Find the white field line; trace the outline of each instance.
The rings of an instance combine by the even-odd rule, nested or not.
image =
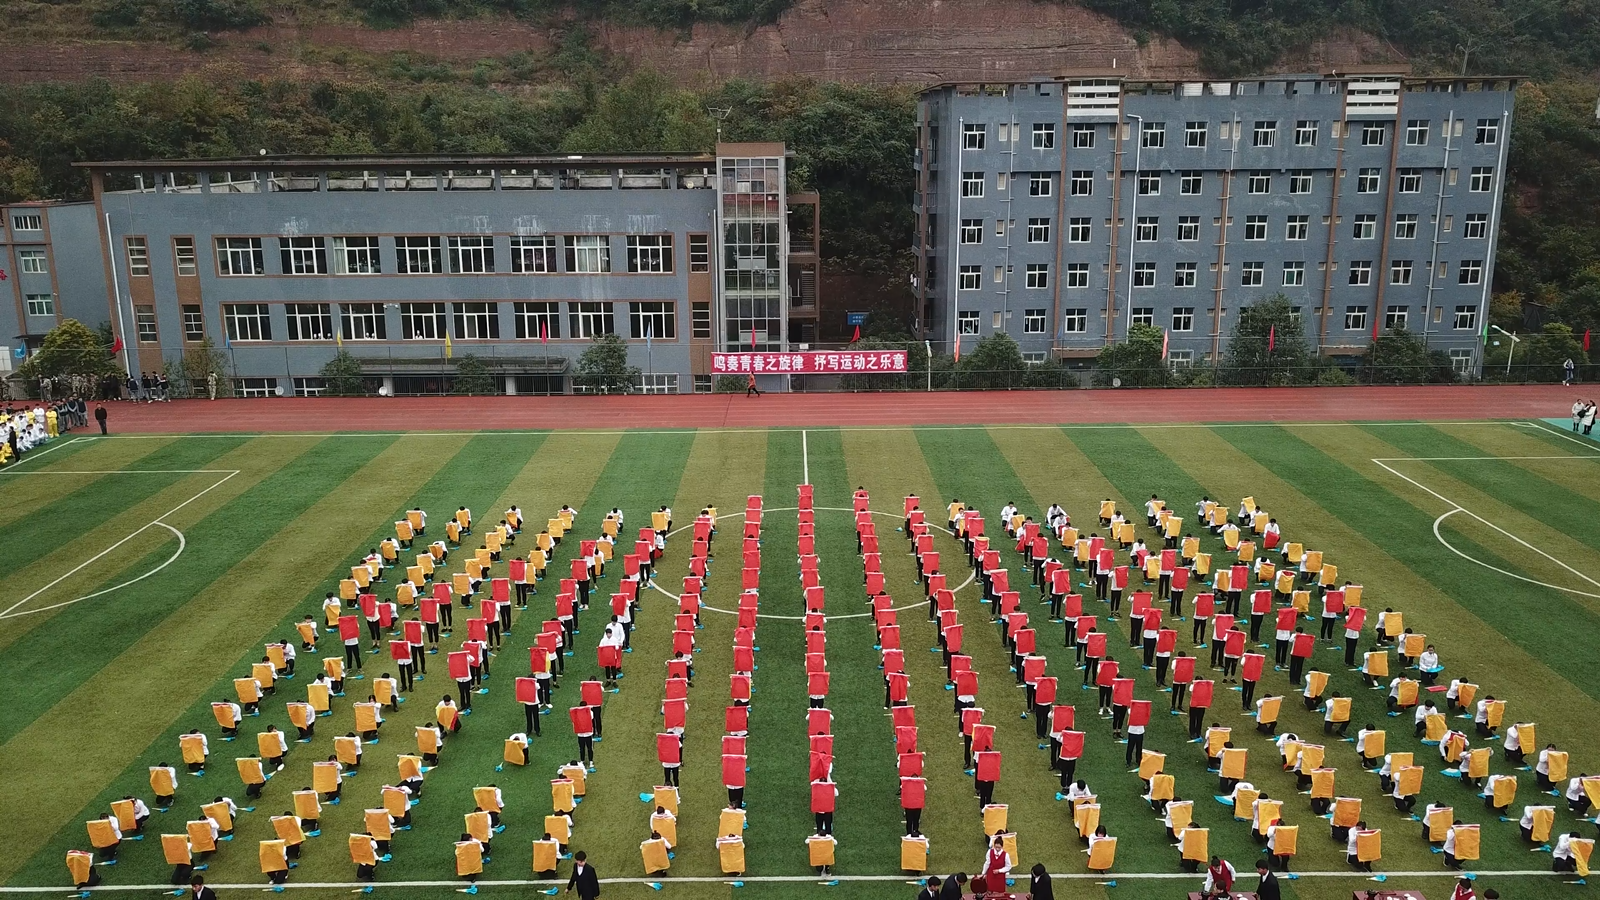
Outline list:
[[[801,431],[802,441],[803,475],[803,483],[808,485],[810,484],[809,473],[809,462],[807,432],[803,430]]]
[[[1372,458],[1371,462],[1449,505],[1451,509],[1440,515],[1433,523],[1434,536],[1445,547],[1463,558],[1489,569],[1525,582],[1576,595],[1600,599],[1600,594],[1548,583],[1499,568],[1472,557],[1451,545],[1440,533],[1440,526],[1445,519],[1458,513],[1466,515],[1493,529],[1523,547],[1543,557],[1593,586],[1600,589],[1600,582],[1516,535],[1411,477],[1404,474],[1389,464],[1415,459],[1423,461],[1427,458]],[[1484,456],[1459,459],[1511,459],[1515,457]],[[1574,455],[1560,459],[1586,459],[1590,458]]]
[[[794,621],[804,621],[805,616],[798,616],[771,614],[757,614],[758,619]],[[872,613],[856,613],[825,616],[825,621],[871,617]],[[652,580],[651,587],[658,592],[677,601],[681,597],[659,586]],[[702,605],[702,609],[713,612],[730,615],[738,615],[737,611]],[[974,583],[976,573],[971,573],[966,580],[952,590],[957,592]],[[741,511],[736,513],[729,513],[717,516],[717,520],[737,518],[742,520],[745,513]],[[918,601],[893,609],[897,612],[921,607],[924,602]],[[813,507],[813,509],[823,511],[854,512],[851,508]],[[798,511],[798,507],[764,509],[764,512],[781,512]],[[872,515],[896,517],[891,513],[869,509]],[[669,533],[669,537],[692,527],[692,525],[684,525]],[[930,526],[953,536],[949,529],[929,523]]]
[[[161,470],[166,474],[223,474],[223,477],[134,531],[104,550],[74,567],[42,587],[0,612],[0,620],[32,614],[58,608],[101,596],[149,577],[165,568],[178,558],[186,547],[186,541],[181,531],[162,521],[241,473],[236,470]],[[34,609],[18,610],[66,579],[116,550],[144,531],[154,527],[164,528],[174,533],[179,541],[178,550],[169,558],[153,569],[119,585],[68,601]],[[119,470],[114,472],[81,474],[150,474],[139,470]],[[62,474],[58,473],[29,471],[0,473],[22,475]]]
[[[8,474],[11,470],[57,450],[61,449],[70,444],[90,439],[86,436],[81,436],[67,440],[47,449],[34,453],[30,453],[14,463],[0,474]]]
[[[1526,423],[1527,427],[1553,434],[1564,439],[1580,445],[1591,451],[1589,455],[1593,458],[1600,457],[1600,454],[1595,454],[1596,447],[1594,442],[1576,438],[1551,426],[1548,423],[1533,421]]]

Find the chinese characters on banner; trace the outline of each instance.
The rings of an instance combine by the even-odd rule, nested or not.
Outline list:
[[[907,372],[907,352],[902,350],[877,350],[873,351],[819,351],[784,353],[745,352],[741,353],[712,353],[712,370],[714,374],[825,374],[865,372],[902,373]]]

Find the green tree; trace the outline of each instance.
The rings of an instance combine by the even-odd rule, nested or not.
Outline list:
[[[486,361],[474,354],[469,353],[462,356],[456,362],[456,374],[453,386],[453,393],[460,395],[490,395],[498,393],[495,387],[495,379]]]
[[[119,364],[94,332],[77,320],[69,318],[47,333],[42,342],[41,349],[18,369],[19,376],[33,384],[40,378],[81,377],[93,383],[106,375],[121,372]]]
[[[630,392],[641,373],[640,369],[627,365],[627,344],[616,334],[605,334],[595,338],[579,359],[573,378],[574,387],[585,392],[607,394]]]
[[[1430,350],[1422,338],[1400,327],[1394,327],[1382,332],[1377,340],[1371,343],[1363,357],[1360,379],[1364,383],[1383,384],[1449,383],[1455,381],[1455,373],[1448,355],[1438,350]]]
[[[364,396],[366,392],[361,362],[347,350],[339,349],[335,356],[322,366],[319,372],[324,384],[324,393],[333,396]]]
[[[1523,375],[1526,380],[1548,382],[1561,381],[1564,374],[1564,362],[1570,358],[1580,371],[1588,365],[1589,361],[1580,341],[1569,326],[1561,323],[1548,323],[1541,332],[1526,340]]]
[[[1126,387],[1156,387],[1167,386],[1173,382],[1173,374],[1168,364],[1162,359],[1163,331],[1152,326],[1134,324],[1130,326],[1127,340],[1106,346],[1098,355],[1093,376],[1093,383],[1100,386],[1112,386],[1117,383]]]
[[[1241,308],[1220,374],[1222,383],[1241,385],[1279,385],[1312,382],[1322,366],[1306,339],[1301,321],[1287,298],[1280,293]]]

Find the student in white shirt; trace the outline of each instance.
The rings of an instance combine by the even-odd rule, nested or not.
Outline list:
[[[1552,850],[1552,871],[1559,872],[1572,872],[1576,870],[1576,861],[1572,845],[1573,840],[1581,837],[1577,831],[1572,831],[1558,836]]]
[[[1568,802],[1569,808],[1575,815],[1582,817],[1586,815],[1589,810],[1591,803],[1583,784],[1583,780],[1588,777],[1585,773],[1569,779],[1564,796]]]

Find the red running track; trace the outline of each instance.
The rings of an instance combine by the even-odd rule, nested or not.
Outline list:
[[[1575,392],[1559,385],[1443,386],[1109,390],[853,394],[839,393],[678,395],[347,398],[273,398],[138,404],[120,401],[106,404],[111,433],[397,431],[444,431],[733,427],[782,427],[1201,422],[1318,422],[1341,421],[1530,419],[1568,415]]]

